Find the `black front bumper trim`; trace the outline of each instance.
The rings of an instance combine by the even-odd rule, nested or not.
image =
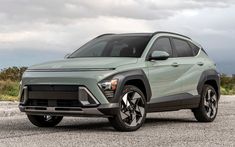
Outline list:
[[[115,115],[118,113],[119,107],[118,103],[111,103],[109,104],[104,104],[100,105],[97,107],[86,108],[84,107],[55,107],[37,106],[27,106],[19,105],[19,108],[21,112],[25,112],[26,114],[37,115],[46,115],[65,116],[100,116],[107,117]]]

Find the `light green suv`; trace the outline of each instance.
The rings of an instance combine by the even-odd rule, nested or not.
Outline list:
[[[41,127],[52,127],[58,124],[62,120],[63,116],[96,116],[107,117],[115,129],[121,131],[134,131],[141,127],[145,120],[147,113],[153,112],[172,111],[183,109],[191,109],[198,121],[205,122],[210,122],[215,119],[218,109],[218,102],[220,95],[220,79],[214,63],[207,55],[201,46],[188,37],[179,34],[168,32],[156,32],[154,33],[107,34],[105,34],[97,37],[87,43],[63,60],[44,63],[32,66],[26,70],[22,78],[20,96],[20,103],[19,107],[21,111],[26,113],[30,121],[35,125]]]

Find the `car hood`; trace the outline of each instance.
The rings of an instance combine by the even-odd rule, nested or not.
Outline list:
[[[137,58],[124,58],[108,57],[104,58],[100,57],[98,58],[74,58],[61,60],[48,62],[31,66],[29,69],[30,70],[44,70],[62,69],[60,70],[66,69],[64,70],[73,69],[107,69],[116,68],[116,67],[128,64],[132,64],[137,62]]]

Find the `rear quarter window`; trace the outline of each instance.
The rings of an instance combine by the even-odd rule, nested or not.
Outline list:
[[[197,55],[200,49],[199,47],[194,44],[190,42],[189,43],[194,53],[194,55]]]

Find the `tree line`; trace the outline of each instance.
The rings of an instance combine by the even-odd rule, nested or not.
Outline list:
[[[27,68],[28,67],[19,67],[13,66],[15,67],[11,67],[3,69],[0,71],[0,80],[4,81],[8,80],[13,81],[20,81],[24,72]]]

